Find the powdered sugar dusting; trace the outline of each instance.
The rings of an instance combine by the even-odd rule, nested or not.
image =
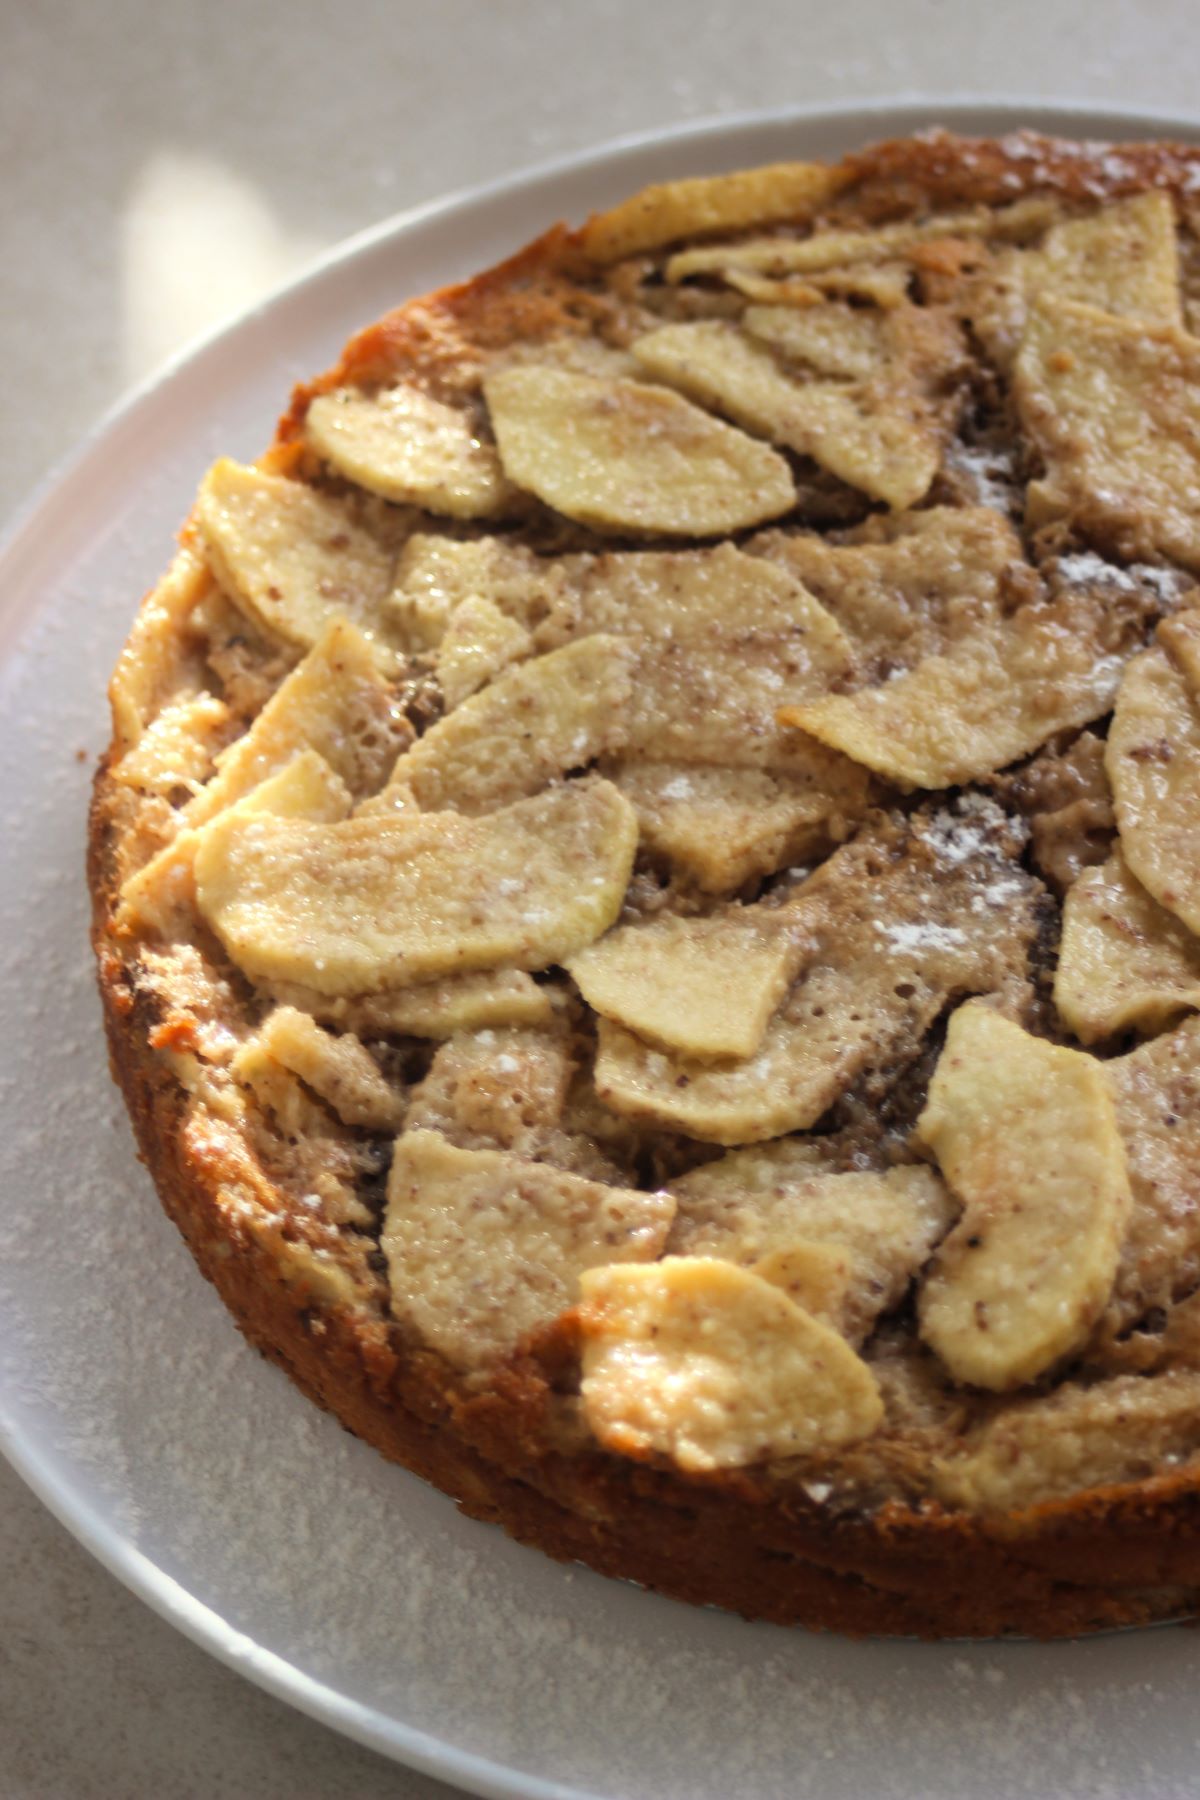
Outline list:
[[[966,935],[960,928],[925,922],[889,924],[878,920],[874,928],[886,941],[892,951],[901,955],[917,952],[949,950],[965,943]]]
[[[1106,588],[1116,593],[1130,596],[1150,592],[1166,610],[1176,607],[1197,590],[1194,580],[1183,571],[1170,567],[1138,563],[1124,567],[1110,563],[1092,551],[1081,551],[1058,557],[1055,567],[1059,580],[1073,586]]]
[[[1123,569],[1107,562],[1094,552],[1086,551],[1059,557],[1057,564],[1057,571],[1061,579],[1072,585],[1102,584],[1120,592],[1132,594],[1137,591],[1137,581]]]
[[[1196,584],[1193,578],[1180,569],[1143,564],[1130,565],[1129,572],[1143,588],[1149,589],[1165,607],[1173,607],[1195,599],[1196,593]]]
[[[969,446],[955,440],[947,449],[945,460],[947,468],[961,478],[972,504],[991,507],[1002,513],[1007,513],[1012,509],[1017,491],[1013,452],[1007,448],[983,446]]]
[[[943,867],[955,869],[972,860],[1003,855],[1009,846],[1023,842],[1028,828],[1021,821],[1013,819],[996,801],[981,793],[971,792],[960,797],[953,806],[940,808],[930,819],[918,824],[918,833]]]

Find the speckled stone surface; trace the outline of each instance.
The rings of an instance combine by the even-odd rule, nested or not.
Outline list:
[[[1200,28],[1193,0],[1011,0],[1004,8],[941,0],[717,0],[702,10],[678,1],[595,0],[587,7],[522,0],[442,0],[429,8],[350,0],[334,9],[303,0],[220,0],[196,9],[131,0],[12,0],[0,10],[0,242],[0,332],[7,390],[0,416],[0,523],[111,403],[188,338],[271,288],[328,243],[422,200],[619,135],[721,113],[914,94],[1067,99],[1193,113]],[[7,1800],[125,1800],[432,1797],[450,1790],[347,1743],[249,1686],[154,1617],[81,1551],[8,1469],[0,1465],[0,1790]]]

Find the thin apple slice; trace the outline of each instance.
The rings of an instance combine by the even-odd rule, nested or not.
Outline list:
[[[451,813],[360,816],[328,826],[274,818],[221,815],[207,827],[195,863],[198,905],[236,963],[255,980],[297,982],[327,994],[352,996],[503,964],[533,970],[561,961],[609,928],[620,910],[636,850],[636,816],[611,783],[595,780],[567,784],[481,819]]]
[[[173,932],[187,935],[186,920],[196,909],[195,860],[209,826],[185,828],[122,885],[117,921],[120,930],[152,929],[169,936]],[[225,810],[224,817],[251,818],[263,812],[280,818],[333,822],[347,818],[353,801],[344,783],[315,750],[305,749]]]
[[[179,789],[196,789],[211,775],[214,759],[228,741],[233,728],[229,706],[207,691],[187,691],[173,698],[147,725],[138,739],[112,768],[112,778],[121,785],[170,797]]]
[[[725,320],[667,325],[634,341],[633,352],[650,373],[705,405],[719,409],[748,430],[815,460],[840,479],[899,511],[917,504],[927,492],[941,462],[938,438],[912,395],[865,394],[857,385],[794,376],[782,368],[768,349]]]
[[[345,620],[332,620],[303,661],[284,680],[244,734],[219,756],[215,775],[185,807],[182,817],[189,827],[206,822],[306,748],[314,749],[356,795],[369,794],[382,784],[398,753],[412,740],[412,728],[398,711],[390,687],[380,676],[372,646],[363,634]]]
[[[458,608],[468,601],[488,600],[504,615],[529,630],[550,611],[572,559],[539,557],[522,544],[500,537],[460,539],[415,532],[406,542],[396,563],[395,585],[384,606],[394,631],[414,651],[439,647]]]
[[[485,379],[484,390],[504,467],[509,478],[558,512],[602,532],[624,532],[703,537],[736,531],[781,515],[795,503],[795,487],[785,460],[755,439],[716,419],[666,388],[626,380],[597,378],[546,365],[513,365]]]
[[[437,651],[435,669],[447,713],[454,709],[515,662],[525,659],[532,651],[532,639],[522,623],[502,612],[492,599],[480,596],[466,598],[453,610]]]
[[[312,448],[346,479],[392,502],[418,506],[432,512],[465,519],[492,517],[511,499],[494,447],[480,439],[477,422],[464,410],[444,404],[410,386],[398,385],[373,394],[342,388],[319,396],[311,403],[305,418],[305,435]]]
[[[671,1184],[679,1206],[668,1247],[672,1253],[718,1257],[748,1268],[783,1287],[801,1305],[856,1344],[864,1340],[878,1315],[896,1305],[958,1212],[937,1173],[923,1166],[904,1166],[882,1171],[835,1170],[822,1165],[821,1139],[794,1138],[731,1152]]]
[[[669,1194],[614,1188],[500,1151],[460,1149],[435,1132],[415,1130],[398,1138],[388,1179],[388,1203],[381,1240],[389,1270],[392,1310],[396,1317],[459,1370],[487,1367],[511,1353],[528,1333],[554,1320],[573,1300],[579,1275],[597,1265],[649,1260],[661,1252],[675,1206]]]
[[[867,809],[870,779],[859,765],[813,744],[812,767],[807,774],[696,765],[668,761],[624,762],[605,770],[637,811],[641,841],[708,893],[729,893],[755,877],[770,874],[785,866],[810,860],[847,836],[851,824]]]
[[[747,307],[741,322],[752,338],[783,354],[788,360],[809,366],[818,376],[851,381],[868,381],[886,369],[889,357],[889,321],[877,311],[851,307],[844,302],[827,301],[803,308],[761,306]]]
[[[208,471],[197,498],[195,520],[209,561],[222,587],[256,622],[288,643],[311,649],[332,619],[349,619],[370,639],[384,668],[394,667],[397,651],[381,608],[391,586],[393,552],[361,525],[346,502],[297,481],[222,458]]]
[[[581,234],[581,247],[590,259],[603,265],[658,248],[680,238],[722,230],[731,231],[808,218],[848,179],[842,171],[824,164],[782,163],[715,176],[693,178],[649,186],[612,209],[590,217]]]
[[[607,631],[630,639],[636,654],[623,740],[625,756],[792,771],[811,782],[836,773],[837,764],[821,746],[778,728],[775,715],[782,700],[815,697],[850,675],[854,665],[852,645],[836,621],[792,575],[728,544],[706,551],[629,553],[590,559],[581,573],[570,634]],[[542,631],[546,635],[560,627],[566,609]]]
[[[233,1060],[232,1073],[239,1075],[239,1059],[263,1053],[296,1076],[324,1100],[345,1124],[383,1131],[397,1131],[405,1112],[405,1098],[389,1084],[369,1051],[354,1034],[326,1032],[309,1014],[288,1006],[279,1006],[271,1013],[255,1035]]]
[[[1024,979],[1028,950],[1037,932],[1035,901],[1039,888],[1012,858],[1011,828],[1002,813],[984,804],[972,811],[886,821],[835,852],[790,898],[782,912],[816,937],[817,949],[770,1021],[759,1048],[748,1058],[716,1065],[657,1048],[610,1019],[599,1019],[595,1089],[609,1109],[725,1146],[759,1141],[811,1127],[845,1090],[915,1053],[924,1033],[952,994],[995,992]]]
[[[1010,1521],[1015,1510],[1126,1482],[1144,1482],[1148,1470],[1180,1466],[1193,1460],[1197,1447],[1197,1419],[1200,1415],[1200,1370],[1179,1367],[1148,1380],[1132,1374],[1087,1384],[1065,1382],[1048,1394],[1016,1400],[989,1417],[962,1445],[962,1454],[936,1461],[933,1474],[939,1499],[953,1507]]]
[[[1168,558],[1196,572],[1200,566],[1200,341],[1175,327],[1122,318],[1077,302],[1045,299],[1032,305],[1015,366],[1014,391],[1021,424],[1045,463],[1045,475],[1027,489],[1027,521],[1033,526],[1066,519],[1076,532],[1124,560]]]
[[[1159,623],[1156,635],[1160,643],[1184,677],[1194,701],[1200,706],[1200,609],[1190,605],[1183,610],[1163,618]]]
[[[780,1288],[728,1262],[702,1257],[669,1257],[656,1264],[613,1263],[582,1275],[580,1319],[584,1339],[582,1397],[586,1418],[603,1446],[629,1457],[664,1455],[691,1472],[741,1467],[779,1457],[835,1450],[872,1434],[883,1418],[883,1404],[873,1375],[840,1335],[798,1307]]]
[[[830,298],[858,300],[886,309],[898,307],[907,301],[912,275],[910,267],[898,261],[884,264],[851,263],[843,267],[811,272],[805,275],[775,277],[733,267],[722,268],[721,277],[728,286],[756,303],[806,307]]]
[[[437,722],[395,764],[391,780],[410,789],[420,806],[430,812],[448,808],[474,814],[493,811],[543,789],[552,780],[592,763],[601,753],[618,748],[624,733],[624,714],[631,692],[632,645],[620,637],[598,632],[514,667]]]
[[[319,1020],[369,1038],[405,1035],[445,1040],[458,1033],[508,1026],[548,1027],[555,1015],[550,991],[523,971],[498,969],[454,976],[376,995],[334,998],[294,983],[273,983],[272,993],[280,1003],[295,1006]]]
[[[925,658],[910,671],[880,685],[780,709],[780,724],[803,731],[902,788],[937,790],[973,781],[1032,753],[1056,733],[1088,724],[1109,710],[1121,681],[1125,657],[1112,644],[1111,604],[1102,589],[1071,592],[1050,603],[1029,603],[1010,615],[987,619],[940,654]]]
[[[968,212],[938,214],[919,220],[904,220],[868,231],[829,230],[802,237],[747,238],[735,244],[722,243],[692,247],[671,257],[666,270],[666,280],[675,284],[693,275],[742,270],[777,276],[812,273],[848,264],[882,262],[905,254],[921,244],[935,239],[985,234],[1000,228],[1002,222],[985,208],[975,208]]]
[[[566,965],[588,1004],[602,1017],[612,1019],[652,1043],[700,1060],[749,1057],[758,1048],[768,1023],[812,942],[777,909],[754,906],[729,909],[706,917],[682,918],[672,915],[640,925],[617,928],[570,959]]]
[[[1132,1029],[1147,1035],[1165,1029],[1184,1011],[1200,1006],[1200,942],[1151,896],[1131,872],[1118,848],[1103,866],[1086,869],[1069,887],[1064,904],[1062,931],[1054,988],[1054,1001],[1065,1026],[1087,1045]]]
[[[1002,610],[1002,581],[1006,570],[1025,561],[1020,538],[1009,521],[991,507],[937,507],[872,519],[837,544],[812,532],[768,531],[751,540],[746,548],[777,563],[798,578],[834,617],[856,647],[888,677],[946,649]]]
[[[1182,329],[1178,228],[1173,201],[1167,192],[1151,191],[1112,202],[1092,213],[1054,225],[1039,246],[1028,253],[1028,278],[1031,289],[1061,301],[1081,302],[1109,313]]]
[[[1133,1201],[1108,1317],[1113,1334],[1119,1336],[1153,1308],[1166,1309],[1200,1284],[1200,1209],[1197,1205],[1197,1169],[1200,1165],[1200,1018],[1192,1017],[1129,1053],[1102,1064],[1116,1108],[1118,1126],[1125,1144]]]
[[[1109,1301],[1132,1199],[1124,1151],[1102,1066],[1094,1058],[1033,1036],[984,1003],[972,1000],[955,1012],[917,1129],[964,1208],[962,1219],[943,1244],[920,1294],[920,1333],[957,1380],[998,1392],[1031,1383],[1083,1343]]]
[[[1035,248],[1002,252],[980,276],[973,321],[989,354],[1003,371],[1010,370],[1032,303],[1079,302],[1112,315],[1183,329],[1177,219],[1170,195],[1155,191],[1119,199],[1093,212],[1056,222]]]
[[[1195,801],[1200,785],[1200,708],[1186,676],[1163,648],[1155,647],[1134,658],[1127,666],[1118,692],[1105,755],[1123,855],[1133,874],[1153,898],[1177,916],[1193,933],[1200,932],[1200,822]]]

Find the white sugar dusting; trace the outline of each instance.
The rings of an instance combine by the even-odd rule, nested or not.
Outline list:
[[[972,895],[970,903],[971,911],[976,914],[992,909],[1003,907],[1016,900],[1026,892],[1026,882],[1020,875],[999,876],[988,882]]]
[[[959,928],[924,922],[913,922],[893,924],[875,921],[875,930],[886,940],[890,950],[898,954],[909,954],[919,951],[932,951],[952,949],[966,943],[966,934]]]
[[[1145,564],[1137,564],[1130,567],[1130,572],[1144,588],[1148,589],[1166,606],[1177,606],[1188,596],[1195,597],[1196,582],[1182,570]]]
[[[1165,606],[1174,606],[1195,590],[1195,581],[1183,571],[1172,567],[1138,563],[1123,567],[1109,563],[1093,551],[1082,551],[1059,557],[1056,566],[1059,578],[1072,586],[1103,586],[1115,592],[1127,595],[1149,592]]]
[[[966,445],[954,441],[946,452],[946,466],[964,481],[974,504],[990,507],[1002,513],[1008,513],[1013,506],[1016,478],[1012,451],[1005,449]]]
[[[1104,585],[1124,593],[1136,593],[1138,584],[1128,572],[1107,562],[1094,552],[1086,551],[1059,557],[1056,568],[1061,579],[1072,585]]]
[[[944,867],[953,869],[973,860],[1002,854],[997,845],[1007,837],[1010,842],[1024,837],[1026,828],[1007,814],[999,804],[986,795],[973,792],[962,796],[953,808],[943,807],[917,827],[919,835]]]

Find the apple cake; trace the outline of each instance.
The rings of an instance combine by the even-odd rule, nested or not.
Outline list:
[[[1055,1635],[1188,1615],[1200,1603],[1200,149],[927,135],[824,164],[786,164],[664,185],[536,242],[469,283],[408,303],[353,338],[334,369],[298,390],[258,464],[221,460],[205,475],[173,564],[140,610],[111,682],[113,739],[97,776],[89,842],[94,935],[113,1066],[163,1202],[248,1338],[356,1434],[531,1545],[685,1599],[847,1633]]]

